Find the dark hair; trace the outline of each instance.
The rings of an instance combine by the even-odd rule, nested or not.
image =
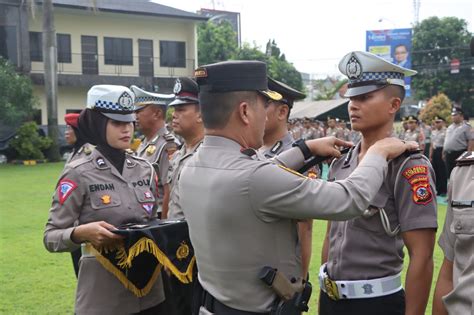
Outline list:
[[[401,103],[404,100],[406,92],[404,87],[397,85],[388,85],[384,90],[389,93],[386,93],[387,95],[397,97],[401,99]]]
[[[221,129],[225,127],[238,104],[245,101],[253,104],[256,100],[257,92],[251,91],[239,91],[235,92],[211,93],[199,93],[199,100],[204,127],[212,129]]]

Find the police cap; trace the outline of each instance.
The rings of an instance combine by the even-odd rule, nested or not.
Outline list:
[[[80,114],[78,113],[69,113],[64,116],[64,121],[65,119],[66,124],[76,128],[78,128],[78,121]]]
[[[105,116],[113,120],[125,122],[131,122],[135,121],[134,108],[134,94],[130,89],[124,86],[114,85],[95,85],[90,88],[87,94],[87,108],[97,110]]]
[[[171,106],[175,106],[189,104],[198,104],[199,102],[198,98],[199,88],[197,84],[193,79],[186,77],[181,77],[176,79],[173,90],[175,94],[175,100],[168,105]]]
[[[415,75],[418,72],[393,64],[378,56],[368,52],[359,51],[355,51],[347,54],[343,57],[339,64],[339,71],[348,77],[349,81],[347,90],[344,96],[349,97],[357,96],[378,90],[390,85],[397,85],[405,88],[404,77]]]
[[[130,88],[133,92],[135,96],[135,110],[138,111],[144,108],[149,105],[156,105],[165,107],[175,98],[175,94],[161,94],[149,92],[142,89],[134,85],[133,84]]]
[[[225,61],[217,63],[202,66],[196,69],[194,75],[199,86],[199,93],[221,93],[239,91],[257,91],[265,97],[271,100],[279,101],[283,98],[279,93],[269,90],[268,86],[266,66],[265,62],[255,61]]]
[[[455,115],[460,114],[458,115],[463,115],[464,113],[462,109],[463,108],[457,107],[453,107],[452,110],[451,115]]]
[[[289,86],[284,83],[268,77],[268,88],[273,91],[277,92],[282,95],[282,99],[279,101],[286,104],[291,108],[292,107],[295,100],[298,100],[303,99],[307,96],[305,94]]]

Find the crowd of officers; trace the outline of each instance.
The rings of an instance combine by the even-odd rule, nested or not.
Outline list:
[[[344,120],[329,116],[325,123],[307,118],[288,120],[294,101],[305,98],[303,93],[267,76],[265,64],[257,61],[231,61],[198,67],[193,78],[177,78],[172,95],[146,91],[136,86],[128,87],[105,85],[94,86],[88,91],[87,108],[79,114],[66,114],[66,139],[74,147],[57,185],[44,236],[45,247],[52,252],[71,251],[78,278],[75,310],[77,314],[220,314],[229,315],[284,314],[292,300],[279,295],[276,289],[257,278],[262,267],[270,266],[304,287],[311,281],[321,287],[319,314],[424,314],[433,274],[433,251],[437,222],[436,195],[448,194],[448,213],[440,243],[446,256],[435,295],[434,313],[466,314],[472,311],[474,206],[473,167],[473,133],[460,108],[453,108],[452,124],[446,128],[443,117],[435,117],[432,126],[421,125],[415,116],[404,117],[401,131],[395,135],[393,122],[404,97],[404,77],[417,74],[366,52],[351,52],[340,61],[339,69],[349,80],[348,96],[352,130]],[[163,272],[146,296],[136,297],[97,262],[93,254],[95,248],[111,248],[123,238],[110,232],[127,222],[146,222],[155,218],[187,221],[199,269],[194,285],[185,285]],[[309,275],[313,219],[328,220],[319,274]],[[314,157],[333,158],[327,181],[296,172]],[[404,288],[401,279],[404,258],[403,247],[408,247],[409,262]],[[132,142],[134,125],[141,135],[140,141]],[[172,107],[172,122],[166,122],[166,113]],[[445,185],[453,168],[449,189]]]

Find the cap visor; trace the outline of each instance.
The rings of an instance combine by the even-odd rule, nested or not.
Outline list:
[[[132,113],[128,114],[123,114],[105,113],[101,113],[108,118],[116,121],[125,122],[133,122],[136,120],[135,116],[136,115]]]
[[[199,103],[198,99],[185,98],[187,99],[181,98],[183,99],[176,99],[167,106],[171,106],[169,107],[174,106],[185,105],[192,104],[199,104]]]
[[[282,100],[282,95],[277,92],[269,90],[259,90],[258,92],[264,96],[265,97],[271,100],[278,101]]]
[[[347,98],[365,94],[368,93],[381,89],[387,86],[388,85],[366,85],[368,86],[364,86],[349,88],[344,95],[344,97],[348,97]]]

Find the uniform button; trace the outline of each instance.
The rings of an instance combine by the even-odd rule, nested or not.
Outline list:
[[[130,205],[129,207],[128,205],[128,209],[131,209]]]
[[[338,232],[337,236],[340,237],[342,237],[342,232]]]
[[[462,228],[462,224],[459,222],[458,222],[455,227],[456,230],[461,230]]]
[[[336,265],[337,264],[337,260],[333,260],[333,265]]]

